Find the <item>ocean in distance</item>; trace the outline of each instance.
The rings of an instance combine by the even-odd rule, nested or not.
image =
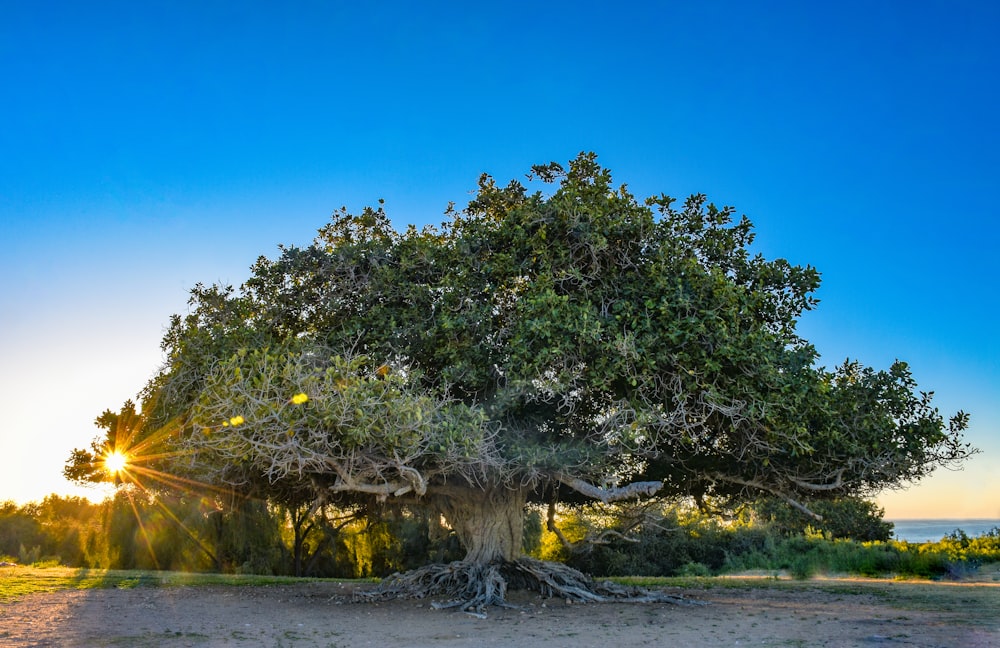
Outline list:
[[[1000,527],[1000,520],[994,519],[936,519],[918,520],[913,519],[909,520],[886,520],[894,524],[893,538],[915,543],[936,542],[959,528],[970,538],[985,534],[996,527]]]

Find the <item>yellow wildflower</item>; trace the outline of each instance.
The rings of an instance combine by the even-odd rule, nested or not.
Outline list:
[[[307,394],[303,393],[298,393],[292,397],[291,402],[297,405],[305,403],[308,399]]]
[[[240,415],[235,416],[229,419],[229,422],[233,427],[243,424],[246,420]]]

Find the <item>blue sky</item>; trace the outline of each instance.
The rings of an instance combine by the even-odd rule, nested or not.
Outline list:
[[[39,499],[50,492],[77,493],[59,474],[69,451],[94,437],[93,418],[136,394],[160,363],[159,340],[171,314],[185,311],[187,292],[196,282],[241,283],[258,255],[273,255],[279,243],[305,244],[341,204],[355,212],[381,198],[397,225],[439,223],[449,200],[463,205],[483,171],[504,182],[522,176],[535,162],[564,161],[589,149],[638,195],[705,193],[718,204],[734,205],[757,225],[759,252],[818,267],[823,276],[819,308],[804,318],[800,329],[832,366],[849,356],[880,368],[904,358],[945,414],[962,408],[973,414],[968,439],[984,450],[960,472],[941,472],[914,488],[880,497],[890,517],[1000,517],[1000,354],[995,266],[1000,228],[994,192],[1000,173],[997,121],[1000,5],[984,2],[762,3],[681,1],[654,3],[380,3],[302,2],[291,8],[252,2],[5,3],[0,15],[0,402],[5,468],[0,474],[0,499]]]

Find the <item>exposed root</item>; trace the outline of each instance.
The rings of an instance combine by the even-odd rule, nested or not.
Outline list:
[[[460,561],[447,564],[431,565],[387,578],[374,590],[361,596],[366,600],[382,600],[396,598],[413,598],[444,597],[446,601],[431,604],[436,608],[458,608],[467,612],[482,612],[487,606],[514,607],[506,601],[507,589],[536,591],[543,597],[550,598],[554,597],[577,603],[602,602],[651,602],[694,603],[687,599],[632,587],[624,587],[608,581],[598,582],[577,570],[562,564],[522,557],[514,561],[499,561],[480,563]]]

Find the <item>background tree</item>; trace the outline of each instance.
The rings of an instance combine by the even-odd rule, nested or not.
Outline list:
[[[365,511],[359,507],[347,510],[337,509],[319,499],[308,501],[300,501],[296,503],[278,503],[274,505],[275,510],[284,520],[285,543],[291,550],[291,573],[296,576],[320,576],[333,575],[336,570],[334,566],[335,560],[333,553],[342,530],[355,521],[363,518]],[[351,569],[346,575],[353,576],[355,571]]]
[[[784,536],[801,535],[811,529],[833,539],[852,539],[860,542],[887,541],[892,539],[894,524],[883,519],[884,511],[873,502],[855,497],[845,497],[832,500],[821,500],[809,505],[822,519],[814,520],[791,511],[779,500],[772,498],[764,498],[752,504],[746,513],[752,524],[763,525]]]
[[[508,582],[575,599],[601,598],[579,572],[523,557],[522,534],[526,502],[614,502],[643,496],[744,499],[770,494],[806,511],[801,500],[870,493],[920,478],[938,466],[959,462],[972,451],[960,439],[967,417],[961,412],[946,423],[900,361],[884,372],[849,362],[832,371],[817,367],[815,348],[796,334],[796,318],[816,304],[817,270],[749,254],[754,235],[749,221],[693,195],[679,208],[664,194],[640,202],[598,165],[593,154],[581,154],[565,168],[555,163],[535,167],[529,177],[552,187],[532,194],[516,180],[502,187],[485,174],[465,210],[449,209],[443,227],[394,231],[381,205],[355,216],[339,210],[309,248],[282,247],[277,259],[260,258],[242,288],[196,286],[188,315],[174,317],[163,344],[168,362],[144,392],[149,429],[175,429],[173,472],[252,493],[304,488],[329,501],[364,505],[387,500],[442,515],[467,551],[461,564],[429,567],[386,583],[387,590],[426,595],[429,582],[473,607],[501,601]]]
[[[0,502],[0,561],[20,560],[24,562],[33,562],[24,560],[26,554],[37,546],[39,556],[33,557],[37,560],[41,553],[41,546],[45,541],[45,535],[41,524],[38,519],[38,503],[31,503],[21,506],[11,500]]]
[[[24,563],[47,561],[76,566],[84,566],[88,563],[87,545],[97,528],[97,522],[100,506],[78,497],[63,497],[53,494],[44,498],[40,503],[30,502],[20,506],[11,501],[0,502],[0,557],[12,558]]]
[[[44,555],[52,558],[61,564],[74,565],[83,565],[86,561],[86,542],[97,531],[99,506],[81,497],[62,497],[53,494],[44,498],[37,508],[37,518],[47,539],[43,547]]]

